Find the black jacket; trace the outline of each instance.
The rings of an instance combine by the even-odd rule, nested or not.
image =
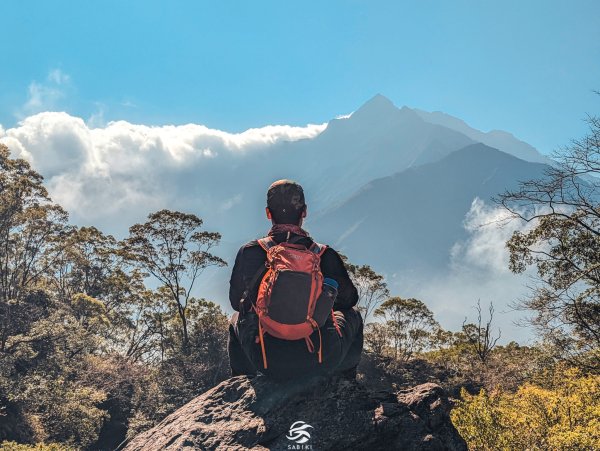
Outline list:
[[[241,247],[238,252],[231,275],[229,297],[233,310],[240,311],[240,301],[246,288],[255,276],[259,268],[263,268],[266,260],[266,253],[255,239]],[[320,269],[324,277],[336,280],[339,284],[337,297],[333,307],[336,310],[351,308],[358,303],[358,291],[352,282],[338,253],[333,249],[328,247],[321,257]],[[244,306],[244,311],[249,311],[251,303],[256,303],[260,278],[254,287],[250,287],[249,297]],[[271,237],[278,243],[286,240],[287,234],[282,232]],[[310,237],[306,237],[297,243],[309,247],[313,241]],[[298,236],[292,233],[290,238]]]

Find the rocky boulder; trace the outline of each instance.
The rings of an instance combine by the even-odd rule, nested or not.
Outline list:
[[[389,450],[467,450],[466,444],[453,426],[448,415],[450,406],[444,390],[436,384],[428,383],[398,392],[386,390],[374,391],[356,381],[314,378],[300,382],[275,383],[262,376],[251,378],[240,376],[228,379],[172,413],[156,426],[134,438],[123,448],[127,451],[177,450]]]

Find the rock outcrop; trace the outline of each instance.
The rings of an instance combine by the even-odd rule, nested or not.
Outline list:
[[[125,447],[125,451],[183,450],[387,450],[467,450],[466,445],[453,426],[448,415],[450,406],[444,390],[436,384],[428,383],[395,393],[387,390],[373,391],[359,382],[340,379],[314,379],[301,382],[274,383],[262,376],[251,378],[240,376],[228,379],[174,412],[153,428],[132,439]]]

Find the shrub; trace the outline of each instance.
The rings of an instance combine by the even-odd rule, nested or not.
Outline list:
[[[515,393],[497,391],[489,393],[482,389],[477,395],[469,395],[465,390],[461,390],[461,399],[451,414],[452,421],[471,449],[477,450],[550,449],[572,450],[587,449],[600,449],[600,375],[582,375],[578,368],[567,368],[562,371],[555,371],[552,379],[546,387],[527,383],[519,387]]]

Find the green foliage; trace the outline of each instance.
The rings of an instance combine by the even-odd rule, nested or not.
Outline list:
[[[220,234],[198,231],[202,221],[193,215],[164,210],[150,215],[148,223],[132,227],[130,239],[122,243],[92,227],[67,226],[67,213],[51,201],[42,183],[43,179],[25,160],[11,159],[7,148],[0,144],[0,436],[0,450],[9,449],[114,449],[125,437],[125,427],[132,434],[156,423],[171,411],[229,375],[226,363],[227,318],[215,303],[190,297],[191,287],[205,266],[226,264],[208,252],[220,239]],[[162,285],[153,290],[144,285],[148,273],[161,276]],[[14,441],[29,443],[56,442],[60,445],[18,445]]]
[[[352,264],[345,255],[340,255],[343,261],[350,277],[357,289],[359,299],[357,305],[362,314],[365,323],[370,319],[371,315],[374,311],[385,299],[389,297],[389,290],[383,276],[377,273],[368,265],[364,265],[360,266]]]
[[[148,215],[148,221],[143,224],[136,224],[129,229],[130,236],[121,243],[120,254],[128,261],[147,271],[161,282],[177,310],[177,315],[181,324],[181,343],[183,352],[190,352],[187,314],[192,288],[201,272],[209,266],[226,266],[226,261],[208,252],[220,242],[221,234],[213,232],[200,231],[203,221],[195,215],[167,210],[162,210]]]
[[[522,346],[514,342],[496,346],[485,361],[479,359],[473,348],[461,332],[456,332],[450,345],[425,352],[420,356],[436,367],[444,376],[441,382],[452,392],[458,392],[460,388],[467,386],[471,390],[478,389],[482,387],[491,392],[495,390],[514,391],[521,385],[528,381],[541,381],[543,376],[555,363],[554,359],[539,346]]]
[[[471,449],[478,450],[505,450],[524,449],[535,450],[558,449],[565,450],[600,449],[600,375],[583,375],[578,368],[566,368],[555,373],[555,377],[547,387],[526,383],[513,393],[498,390],[491,393],[482,390],[476,395],[469,395],[464,389],[461,393],[461,400],[451,413],[452,421]]]
[[[30,318],[27,310],[41,310],[26,300],[28,293],[40,283],[48,266],[54,262],[61,250],[60,240],[67,229],[66,224],[67,214],[60,206],[53,204],[42,184],[42,177],[30,168],[28,163],[21,159],[10,159],[8,149],[0,143],[0,319],[0,352],[7,352],[7,342],[9,337],[26,332],[30,325]],[[23,303],[29,304],[22,308]]]
[[[106,399],[106,394],[94,388],[83,386],[77,382],[70,382],[61,378],[54,380],[45,380],[44,374],[34,378],[28,378],[26,386],[20,396],[20,401],[30,406],[31,410],[35,412],[44,429],[45,440],[66,443],[84,447],[91,445],[96,439],[107,413],[99,408],[99,404]]]
[[[379,323],[366,323],[364,331],[364,345],[377,356],[384,356],[390,342],[391,336],[390,338],[389,328],[385,324]]]
[[[405,361],[411,358],[414,354],[423,350],[430,344],[432,334],[439,326],[435,320],[432,313],[422,301],[415,299],[405,299],[398,297],[392,297],[385,301],[374,312],[375,316],[384,318],[385,322],[374,327],[384,328],[386,332],[379,332],[375,335],[375,331],[371,330],[367,340],[371,344],[385,337],[393,352],[394,358]]]
[[[532,323],[556,347],[563,358],[568,356],[581,365],[590,364],[598,370],[600,359],[600,185],[597,178],[600,174],[600,117],[588,117],[589,133],[582,139],[573,141],[572,145],[556,153],[559,164],[546,170],[546,178],[523,182],[518,190],[502,194],[498,201],[518,218],[530,225],[527,230],[515,232],[507,244],[510,255],[510,269],[516,273],[522,273],[529,267],[534,267],[540,280],[533,297],[524,302],[524,306],[534,312]],[[596,358],[586,362],[577,359],[581,354],[594,353]]]
[[[507,431],[502,422],[502,416],[499,409],[502,399],[500,395],[494,393],[490,396],[483,388],[477,396],[470,396],[466,390],[462,388],[461,393],[462,400],[451,412],[451,417],[454,424],[460,434],[468,443],[469,449],[478,450],[510,450],[509,441],[505,438]]]

